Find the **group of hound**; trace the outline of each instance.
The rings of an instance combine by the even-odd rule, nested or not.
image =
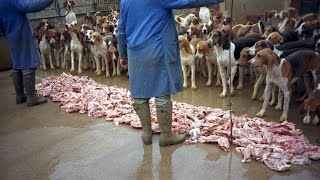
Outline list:
[[[219,97],[223,98],[227,96],[228,86],[229,86],[231,96],[234,92],[233,81],[238,71],[238,82],[237,89],[243,89],[245,70],[249,69],[256,78],[252,96],[253,100],[257,99],[257,95],[262,84],[266,83],[264,93],[259,100],[263,101],[262,110],[256,114],[260,117],[264,116],[268,105],[276,105],[275,110],[283,110],[281,121],[287,120],[290,98],[293,91],[293,84],[300,78],[306,92],[299,100],[302,104],[299,112],[307,114],[304,119],[304,123],[318,123],[320,114],[320,88],[319,84],[320,56],[320,17],[314,14],[309,14],[302,16],[298,16],[293,7],[279,12],[272,10],[266,12],[265,18],[244,24],[238,24],[232,27],[232,19],[206,7],[201,7],[199,13],[175,16],[177,28],[184,82],[183,83],[184,88],[188,87],[187,79],[191,71],[191,89],[197,90],[195,75],[198,71],[207,78],[206,86],[212,86],[212,77],[216,76],[216,86],[222,86],[222,91]],[[113,10],[105,16],[100,12],[93,14],[87,13],[84,19],[84,24],[78,26],[76,15],[73,11],[75,4],[72,0],[66,0],[63,7],[69,12],[65,18],[66,24],[61,27],[54,27],[46,20],[41,21],[35,31],[39,46],[39,50],[42,58],[42,69],[47,70],[46,61],[48,57],[51,69],[58,67],[65,69],[71,66],[71,71],[75,71],[75,63],[78,62],[78,74],[82,73],[82,69],[93,68],[98,76],[104,71],[109,78],[112,69],[112,76],[121,76],[121,68],[118,60],[117,41],[116,35],[119,13]],[[68,65],[69,59],[71,59],[71,65]],[[71,53],[71,58],[67,57]]]
[[[75,71],[75,63],[78,63],[78,73],[81,74],[83,69],[93,68],[98,76],[105,70],[106,77],[110,77],[110,71],[112,71],[112,76],[121,76],[121,68],[118,59],[117,40],[116,36],[119,13],[113,10],[107,15],[105,16],[100,12],[98,12],[93,15],[89,13],[86,14],[83,21],[84,23],[78,26],[78,21],[76,15],[73,10],[75,4],[73,0],[65,0],[64,7],[68,13],[65,17],[66,24],[61,25],[57,27],[52,26],[46,19],[43,19],[35,29],[35,33],[37,38],[42,61],[41,69],[45,70],[47,69],[46,60],[49,59],[50,68],[54,69],[55,67],[65,69],[71,66],[70,72]],[[71,65],[68,64],[70,58],[71,60]],[[109,68],[109,64],[112,64],[112,68]]]
[[[303,102],[299,112],[308,114],[304,119],[304,123],[308,123],[312,120],[312,124],[318,124],[320,115],[320,80],[319,76],[320,72],[320,18],[318,14],[311,13],[303,16],[298,16],[294,8],[290,8],[278,12],[274,10],[267,11],[264,18],[263,17],[259,20],[245,24],[238,24],[231,27],[232,18],[228,17],[223,17],[221,13],[214,14],[211,10],[206,7],[201,7],[198,14],[189,14],[184,17],[180,15],[175,16],[176,23],[179,36],[180,52],[184,81],[183,86],[187,88],[187,78],[191,71],[191,89],[196,90],[195,76],[198,69],[204,77],[209,77],[205,86],[211,86],[212,82],[212,75],[216,75],[217,79],[216,86],[220,86],[222,81],[222,92],[219,97],[226,97],[229,85],[230,95],[234,94],[233,81],[236,74],[238,71],[239,77],[237,89],[242,89],[245,69],[250,69],[256,77],[255,85],[253,89],[252,100],[257,99],[257,95],[262,84],[266,83],[263,96],[258,100],[263,101],[263,108],[255,115],[259,117],[264,117],[268,105],[275,106],[275,110],[283,110],[280,121],[287,120],[290,98],[294,88],[299,87],[296,82],[301,79],[302,85],[305,92],[303,96],[297,99],[298,102]],[[213,66],[218,68],[212,73]]]

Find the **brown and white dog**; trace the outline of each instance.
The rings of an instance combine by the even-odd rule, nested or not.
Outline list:
[[[69,35],[70,33],[71,39],[70,43],[71,59],[71,70],[69,71],[73,72],[75,69],[75,57],[77,54],[78,58],[78,73],[81,74],[82,72],[82,64],[84,45],[84,37],[82,33],[81,34],[80,29],[75,26],[75,22],[71,22],[73,23],[69,25],[66,25]]]
[[[296,20],[291,15],[291,11],[296,9],[292,8],[287,8],[289,9],[284,10],[277,14],[277,16],[280,21],[278,25],[279,32],[281,33],[285,31],[290,31],[294,30],[296,24]]]
[[[68,14],[65,17],[66,24],[71,24],[73,22],[77,23],[77,20],[76,15],[73,10],[73,9],[75,6],[75,2],[72,0],[65,0],[64,5],[63,3],[63,7],[67,10]]]
[[[212,74],[216,75],[217,79],[216,84],[216,86],[220,86],[221,84],[221,80],[219,70],[216,68],[218,67],[217,62],[216,56],[215,52],[213,48],[208,46],[207,42],[202,40],[203,41],[199,41],[196,46],[196,58],[198,58],[200,59],[204,57],[205,58],[208,70],[208,79],[206,85],[207,86],[211,86],[212,82]],[[212,66],[214,66],[215,70],[215,71],[213,74]]]
[[[175,17],[175,20],[178,25],[178,26],[188,29],[190,24],[193,20],[194,19],[198,18],[194,15],[196,14],[191,14],[193,13],[189,14],[185,17],[180,17],[184,14],[179,15]]]
[[[319,124],[320,114],[320,84],[319,82],[315,90],[310,94],[308,98],[304,100],[299,109],[299,113],[301,114],[305,114],[305,116],[303,120],[303,123],[308,124],[310,123],[310,120],[314,126],[315,125]]]
[[[277,46],[284,43],[284,39],[279,32],[273,32],[269,34],[266,40],[271,42],[274,46]]]
[[[214,49],[217,56],[217,60],[221,78],[223,87],[223,92],[218,96],[222,98],[226,97],[227,89],[227,83],[229,83],[230,89],[230,94],[234,94],[233,82],[237,69],[236,61],[234,57],[235,47],[234,43],[228,41],[224,34],[219,30],[213,30],[212,35],[208,41],[209,46],[214,46]],[[228,81],[228,76],[227,69],[231,68],[231,73],[229,78],[232,82]]]
[[[189,42],[187,37],[183,35],[180,35],[178,36],[180,48],[180,53],[182,68],[184,80],[183,87],[186,88],[187,88],[187,66],[190,66],[191,70],[191,86],[192,90],[196,90],[197,88],[195,81],[195,47]]]
[[[118,58],[119,56],[118,50],[117,47],[117,39],[118,38],[114,37],[107,43],[108,45],[108,54],[109,58],[112,62],[112,66],[113,70],[112,76],[120,76],[121,74],[120,66],[120,62]]]
[[[39,42],[39,47],[40,53],[42,60],[42,68],[43,70],[47,70],[46,62],[46,58],[49,58],[50,66],[51,69],[53,69],[55,68],[53,64],[52,57],[52,48],[49,42],[50,38],[50,37],[51,29],[47,29],[46,27],[42,27],[37,33],[37,38]]]
[[[107,44],[103,39],[102,35],[101,35],[97,32],[93,32],[90,41],[91,45],[92,43],[92,48],[91,48],[94,58],[96,62],[96,69],[97,67],[96,74],[99,75],[101,74],[100,58],[103,63],[104,61],[106,73],[106,77],[110,77],[109,68],[108,53],[108,48]]]
[[[257,114],[258,117],[263,117],[265,113],[270,99],[271,91],[271,84],[273,83],[279,87],[283,93],[284,97],[284,101],[283,110],[282,116],[280,117],[280,121],[286,121],[289,108],[290,98],[292,90],[291,85],[306,72],[311,71],[312,73],[320,70],[320,64],[318,63],[320,60],[320,55],[314,51],[308,50],[302,50],[291,54],[285,58],[281,58],[269,48],[267,48],[258,52],[256,56],[252,59],[252,63],[257,66],[264,65],[267,67],[267,72],[265,92],[265,97],[262,108]],[[282,98],[277,100],[282,102]]]

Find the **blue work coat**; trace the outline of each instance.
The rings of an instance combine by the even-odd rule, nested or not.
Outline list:
[[[0,31],[7,39],[13,64],[13,69],[26,69],[35,68],[41,63],[40,58],[38,50],[36,49],[35,38],[28,20],[26,13],[30,13],[39,11],[44,9],[50,5],[54,0],[0,0]]]
[[[119,53],[121,58],[128,57],[128,65],[129,79],[131,94],[133,98],[147,98],[171,95],[183,90],[183,81],[181,64],[178,37],[176,29],[174,17],[172,9],[194,8],[216,4],[221,2],[221,0],[121,0],[120,9],[120,15],[118,27],[118,43]]]

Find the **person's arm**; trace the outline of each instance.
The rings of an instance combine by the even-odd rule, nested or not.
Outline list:
[[[207,6],[217,4],[223,2],[223,0],[160,0],[161,2],[162,7],[166,8],[167,9],[176,9],[193,8]]]
[[[17,9],[22,12],[27,13],[32,13],[40,11],[50,6],[54,0],[14,0],[14,3]]]
[[[124,22],[125,17],[123,16],[125,16],[124,12],[125,12],[123,4],[121,4],[119,21],[118,24],[118,31],[117,36],[118,44],[119,58],[123,59],[126,58],[127,58],[127,48],[126,39],[126,35],[125,20]]]

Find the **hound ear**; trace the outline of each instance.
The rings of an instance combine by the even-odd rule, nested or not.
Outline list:
[[[284,38],[281,36],[279,36],[279,43],[282,44],[284,43]]]
[[[192,53],[191,50],[189,42],[186,40],[185,44],[185,48],[187,53],[190,54]]]
[[[219,45],[220,43],[220,46],[222,46],[224,50],[229,50],[230,48],[230,44],[227,39],[226,36],[221,33]]]

